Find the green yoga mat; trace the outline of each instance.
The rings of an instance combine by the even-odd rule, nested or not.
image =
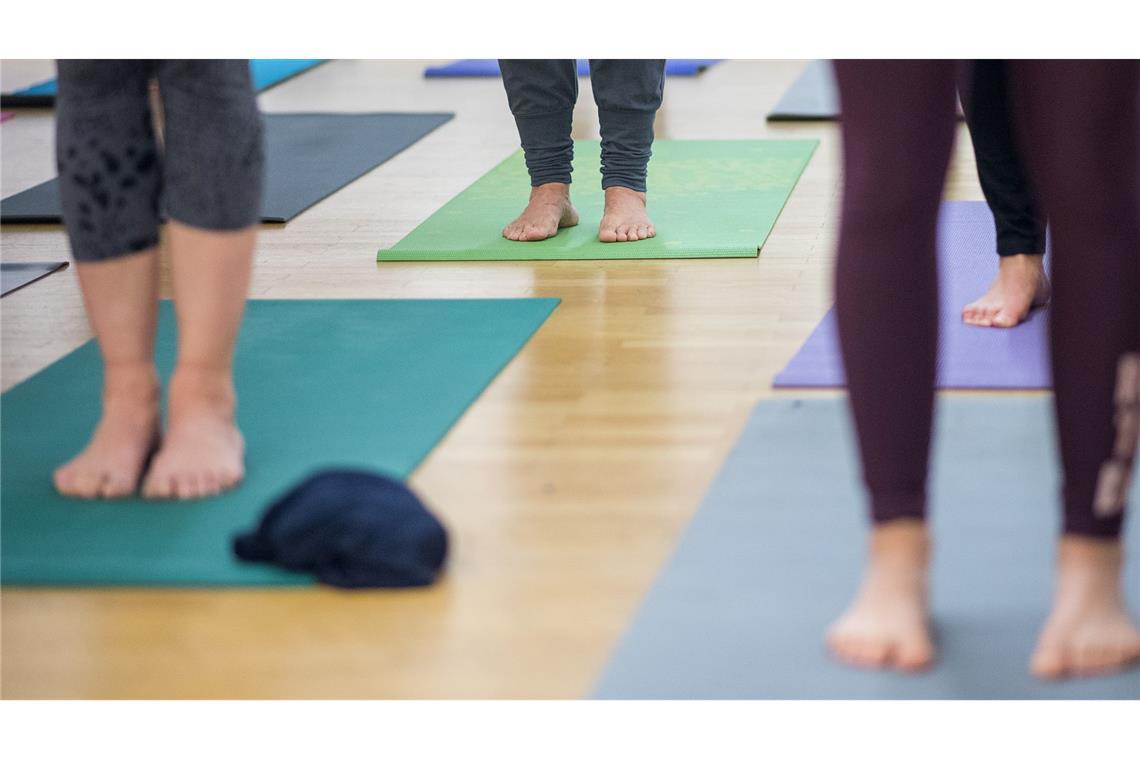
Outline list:
[[[515,153],[442,207],[392,248],[379,251],[380,261],[561,260],[756,257],[816,146],[816,140],[749,140],[741,141],[656,141],[649,169],[649,207],[658,236],[642,241],[604,244],[597,241],[597,228],[602,215],[603,196],[597,181],[601,147],[597,141],[575,142],[576,183],[571,195],[580,215],[580,225],[562,230],[553,238],[535,243],[505,240],[500,232],[524,207],[530,185],[521,150]]]
[[[247,479],[237,490],[209,500],[173,502],[67,500],[53,492],[51,470],[81,449],[98,417],[101,367],[96,347],[91,341],[3,395],[0,452],[0,575],[5,585],[298,585],[312,583],[310,577],[239,562],[230,551],[232,535],[254,526],[269,502],[312,471],[331,466],[362,466],[402,478],[408,476],[557,305],[557,299],[445,300],[250,301],[241,331],[235,369],[239,398],[239,423],[247,439]],[[162,303],[157,354],[162,376],[168,376],[174,353],[174,321],[169,302]]]

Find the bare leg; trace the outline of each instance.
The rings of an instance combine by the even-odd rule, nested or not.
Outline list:
[[[62,494],[83,498],[115,498],[130,495],[136,489],[148,457],[155,447],[159,433],[159,386],[153,359],[157,313],[158,253],[152,249],[141,253],[95,262],[77,262],[76,266],[90,323],[94,331],[104,362],[103,410],[101,419],[87,447],[73,459],[54,472],[54,485]]]
[[[207,231],[172,221],[168,224],[179,338],[178,360],[169,386],[169,429],[143,486],[148,498],[198,498],[214,495],[237,484],[244,476],[244,442],[235,422],[236,398],[232,375],[234,347],[249,286],[256,232],[255,227],[233,232]]]

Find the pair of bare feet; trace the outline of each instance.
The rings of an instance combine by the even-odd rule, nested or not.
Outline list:
[[[560,229],[577,225],[579,221],[578,213],[570,201],[569,185],[560,183],[549,183],[532,188],[527,208],[502,230],[504,238],[517,241],[540,241],[555,236]],[[598,239],[603,243],[636,241],[654,237],[656,230],[646,211],[646,194],[622,187],[610,187],[605,190],[605,202],[603,216],[599,226]]]
[[[107,366],[104,383],[103,415],[86,449],[54,472],[55,487],[64,495],[83,499],[123,498],[134,494],[140,487],[144,497],[154,499],[189,499],[213,496],[236,485],[243,477],[244,442],[234,420],[235,396],[230,370],[185,366],[177,367],[169,385],[168,428],[163,435],[160,414],[160,386],[155,368],[149,364]]]
[[[1050,288],[1043,262],[1043,254],[1017,254],[1000,258],[998,274],[987,293],[963,309],[962,318],[965,323],[977,326],[1007,328],[1015,327],[1027,318],[1032,309],[1046,304],[1050,297]]]
[[[924,523],[914,520],[897,520],[877,526],[872,530],[868,563],[860,589],[851,607],[833,624],[827,634],[827,645],[834,655],[852,665],[871,668],[891,668],[910,672],[923,670],[933,664],[935,653],[927,615],[927,571],[929,556],[929,540]],[[1066,535],[1059,543],[1053,609],[1045,623],[1029,665],[1031,673],[1043,678],[1101,675],[1128,667],[1140,660],[1140,631],[1127,613],[1120,584],[1122,557],[1120,542]]]

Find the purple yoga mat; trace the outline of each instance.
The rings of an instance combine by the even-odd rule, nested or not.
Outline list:
[[[6,121],[14,116],[14,114],[10,112],[0,112],[0,123]]]
[[[1003,329],[967,326],[961,322],[961,308],[985,292],[997,270],[993,218],[984,202],[948,202],[943,204],[938,229],[938,251],[940,282],[939,332],[940,346],[937,363],[937,387],[951,389],[1051,389],[1052,383],[1048,347],[1048,308],[1034,310],[1027,321],[1012,329]],[[774,379],[773,386],[786,388],[845,387],[846,383],[838,345],[834,307],[828,313],[787,365]]]

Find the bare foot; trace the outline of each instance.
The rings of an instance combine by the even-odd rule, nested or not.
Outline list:
[[[871,534],[869,558],[860,590],[852,605],[830,628],[827,634],[827,644],[834,655],[850,665],[872,668],[896,668],[906,671],[916,671],[928,667],[933,662],[934,650],[927,624],[926,581],[929,549],[925,524],[917,520],[895,520],[874,527]]]
[[[1053,609],[1043,629],[1030,665],[1032,673],[1043,678],[1103,675],[1140,662],[1140,631],[1130,617],[1125,605],[1121,587],[1122,551],[1119,541],[1065,535],[1060,541],[1057,563],[1057,574]]]
[[[646,211],[646,194],[621,187],[610,187],[605,190],[604,212],[599,228],[599,241],[604,242],[621,242],[641,240],[654,237],[656,230]]]
[[[969,325],[992,327],[1014,327],[1026,319],[1032,308],[1045,305],[1050,297],[1050,287],[1043,263],[1043,255],[1017,254],[1000,258],[999,271],[987,294],[963,308],[962,320]]]
[[[244,441],[234,421],[236,398],[229,371],[179,366],[171,379],[169,395],[169,426],[162,445],[149,470],[143,488],[144,497],[155,499],[191,499],[213,496],[238,484],[244,475]]]
[[[578,225],[579,215],[571,203],[569,195],[569,185],[560,183],[548,183],[532,188],[528,205],[520,215],[502,230],[502,235],[508,239],[518,241],[538,241],[547,239],[556,235],[559,229]]]
[[[104,373],[103,408],[102,416],[86,448],[74,458],[55,470],[53,479],[56,489],[65,496],[88,499],[126,497],[135,492],[148,458],[155,448],[159,434],[159,384],[154,366],[146,363],[106,366]]]

